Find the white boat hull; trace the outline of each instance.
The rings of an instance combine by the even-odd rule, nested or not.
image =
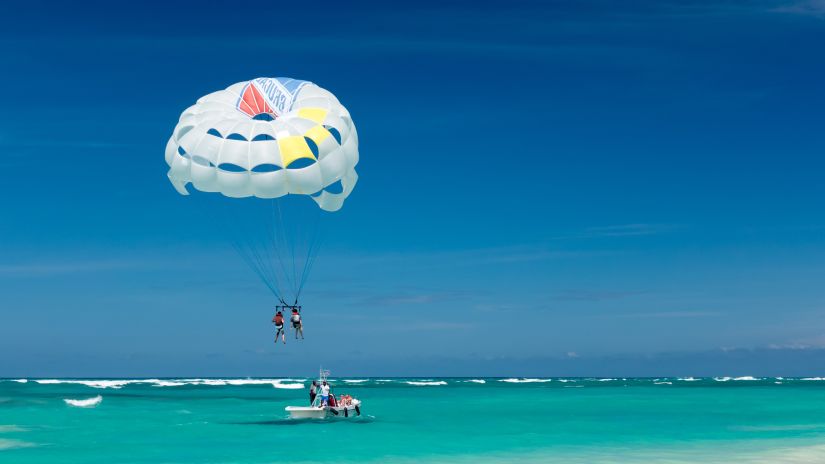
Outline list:
[[[353,400],[351,404],[346,406],[328,407],[313,407],[287,406],[285,409],[293,419],[324,419],[328,417],[336,417],[341,418],[352,417],[356,417],[358,414],[355,407],[360,407],[360,400]],[[333,410],[338,413],[337,415],[330,410]]]

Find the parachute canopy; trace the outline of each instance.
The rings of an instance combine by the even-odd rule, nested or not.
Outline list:
[[[355,168],[359,158],[357,132],[348,111],[332,93],[308,81],[285,78],[256,78],[204,96],[183,112],[166,147],[165,158],[169,168],[168,177],[180,194],[187,195],[186,185],[191,183],[195,189],[205,192],[216,192],[232,198],[255,197],[271,199],[289,194],[308,195],[325,211],[338,211],[352,191],[358,178]]]

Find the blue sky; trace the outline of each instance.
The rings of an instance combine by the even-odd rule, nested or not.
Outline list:
[[[498,6],[456,2],[394,4],[328,4],[172,2],[153,8],[102,2],[68,6],[35,1],[5,3],[0,19],[0,84],[5,90],[0,105],[0,199],[0,376],[310,375],[321,362],[346,375],[612,375],[807,373],[825,370],[825,182],[825,92],[825,4],[818,1],[693,2],[503,2]],[[305,78],[333,91],[352,113],[361,140],[360,182],[332,227],[304,294],[307,341],[272,347],[271,297],[191,199],[177,194],[167,180],[163,149],[180,113],[202,95],[259,75]]]

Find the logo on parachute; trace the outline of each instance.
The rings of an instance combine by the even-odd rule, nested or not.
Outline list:
[[[236,104],[237,109],[252,118],[260,120],[272,120],[291,110],[295,98],[303,86],[310,82],[287,78],[258,78],[246,83]]]

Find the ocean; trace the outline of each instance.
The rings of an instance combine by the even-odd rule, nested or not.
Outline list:
[[[333,379],[336,394],[348,393],[363,401],[361,417],[314,421],[290,420],[283,407],[307,404],[309,379],[12,379],[0,380],[0,463],[361,463],[368,462],[500,463],[825,463],[825,378],[716,378],[522,378]]]

